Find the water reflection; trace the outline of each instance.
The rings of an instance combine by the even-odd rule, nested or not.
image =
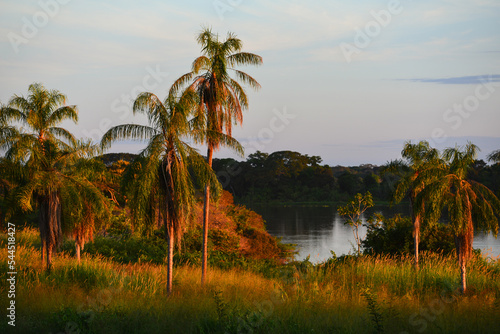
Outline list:
[[[253,210],[262,215],[266,222],[267,229],[271,235],[281,237],[283,242],[296,244],[300,250],[295,259],[302,260],[309,256],[312,262],[322,262],[331,256],[331,251],[335,252],[337,256],[355,252],[356,246],[351,227],[344,224],[343,220],[336,211],[336,207],[267,206],[251,206]],[[488,256],[496,257],[500,256],[500,240],[491,235],[479,234],[475,236],[473,247],[481,249]],[[409,210],[407,206],[398,206],[393,208],[383,207],[378,207],[366,213],[368,218],[373,212],[380,212],[386,216],[391,216],[396,213],[407,215]],[[366,228],[361,226],[359,234],[364,237],[366,233]]]

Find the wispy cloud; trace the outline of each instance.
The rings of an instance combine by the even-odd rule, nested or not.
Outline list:
[[[410,81],[427,83],[450,84],[480,84],[490,82],[500,82],[500,74],[494,74],[492,75],[485,75],[463,76],[459,77],[439,78],[419,78],[403,79],[401,80]]]

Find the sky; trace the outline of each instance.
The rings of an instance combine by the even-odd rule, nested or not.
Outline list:
[[[263,66],[240,68],[254,77],[263,87],[257,91],[247,88],[249,107],[244,113],[243,126],[234,126],[233,135],[245,147],[245,157],[258,150],[269,153],[283,149],[322,157],[324,164],[337,165],[381,164],[399,157],[405,141],[428,140],[434,148],[454,147],[471,141],[481,148],[480,159],[500,147],[500,0],[440,0],[340,1],[252,0],[146,1],[42,0],[36,1],[0,0],[0,102],[7,103],[14,94],[26,96],[30,83],[41,82],[46,88],[58,90],[66,95],[68,104],[79,106],[79,124],[63,124],[78,137],[90,137],[96,141],[112,126],[125,123],[145,123],[145,118],[132,115],[131,106],[138,93],[148,91],[164,99],[171,84],[181,75],[190,71],[192,61],[201,54],[195,37],[205,27],[209,27],[223,40],[230,31],[243,41],[243,50],[263,56]],[[111,152],[139,152],[145,143],[124,142],[113,145]],[[216,156],[244,159],[223,148]]]

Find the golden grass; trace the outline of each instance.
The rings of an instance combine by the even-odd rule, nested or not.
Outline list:
[[[500,316],[500,273],[498,262],[489,264],[476,259],[470,263],[468,278],[470,292],[465,296],[458,294],[458,269],[454,257],[422,252],[420,270],[415,272],[411,256],[400,258],[388,256],[368,256],[336,263],[332,266],[280,267],[276,278],[267,278],[258,274],[240,269],[224,270],[209,268],[207,284],[200,286],[201,268],[190,266],[175,267],[173,295],[166,297],[166,266],[147,263],[119,264],[104,258],[83,256],[81,264],[65,254],[56,254],[51,274],[45,272],[40,259],[40,253],[37,247],[38,231],[27,229],[18,233],[16,256],[18,276],[16,300],[19,312],[19,324],[27,333],[33,327],[38,332],[60,332],[68,322],[76,322],[83,333],[89,311],[93,314],[92,331],[99,333],[114,332],[161,333],[168,327],[173,332],[190,333],[236,331],[240,325],[257,333],[301,333],[313,329],[317,332],[369,332],[373,330],[367,303],[361,292],[368,287],[376,296],[386,332],[455,332],[465,330],[472,332],[487,332],[495,329],[494,323]],[[228,319],[220,320],[214,294],[215,290],[221,296]],[[4,238],[0,235],[0,263],[6,272],[7,254]],[[0,294],[6,295],[6,287],[2,285]]]

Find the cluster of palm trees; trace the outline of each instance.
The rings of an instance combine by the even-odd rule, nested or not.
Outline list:
[[[39,230],[47,259],[47,269],[50,270],[52,254],[61,237],[63,230],[71,231],[76,239],[77,257],[86,240],[91,238],[97,222],[105,220],[111,213],[113,192],[108,183],[113,177],[95,157],[115,141],[127,139],[147,140],[147,144],[125,173],[123,183],[129,197],[129,204],[133,220],[137,223],[163,226],[168,240],[168,293],[172,291],[173,252],[175,243],[179,242],[187,222],[192,217],[195,204],[195,183],[204,186],[202,284],[206,281],[209,209],[211,195],[217,197],[222,188],[211,168],[213,151],[224,145],[242,153],[244,148],[231,136],[232,124],[242,123],[242,111],[248,107],[248,98],[240,82],[256,89],[261,87],[254,78],[236,68],[240,65],[260,65],[263,59],[254,53],[242,52],[242,41],[230,32],[223,42],[206,27],[199,35],[197,39],[202,48],[202,55],[193,62],[191,71],[175,81],[164,100],[149,92],[140,93],[133,105],[133,112],[146,114],[149,125],[127,124],[115,126],[107,131],[98,145],[76,140],[71,133],[58,126],[65,120],[78,121],[77,106],[64,106],[66,97],[58,91],[49,91],[40,84],[30,84],[28,97],[14,96],[6,106],[1,106],[0,123],[0,147],[7,151],[1,162],[3,170],[0,186],[12,203],[18,203],[21,209],[27,211],[38,209]],[[208,145],[207,159],[186,143],[188,139]]]
[[[76,106],[64,106],[66,97],[58,91],[45,89],[41,84],[31,84],[28,97],[13,96],[8,105],[1,108],[0,145],[7,152],[0,162],[2,169],[2,190],[10,209],[18,208],[24,211],[32,211],[35,206],[38,210],[38,221],[42,245],[42,262],[46,258],[48,271],[50,270],[53,251],[60,241],[63,229],[73,232],[77,246],[77,257],[85,241],[92,238],[96,220],[106,218],[110,213],[111,203],[104,194],[101,184],[105,184],[108,173],[94,160],[88,159],[96,153],[96,147],[87,142],[75,139],[71,133],[57,125],[67,119],[77,122],[78,114]]]
[[[447,219],[453,231],[455,240],[457,257],[461,273],[461,291],[466,292],[466,267],[471,255],[474,231],[479,230],[487,232],[493,232],[496,236],[498,232],[498,217],[500,213],[500,201],[491,190],[483,185],[468,178],[468,173],[473,166],[479,150],[476,145],[469,143],[463,147],[448,148],[441,152],[431,147],[427,141],[421,141],[416,144],[409,142],[405,144],[401,154],[403,159],[392,161],[385,166],[384,171],[395,173],[401,177],[394,191],[394,202],[400,202],[405,196],[409,197],[414,228],[413,232],[415,252],[415,267],[418,268],[418,252],[421,223],[434,224],[441,218],[443,212],[447,212]],[[495,151],[487,157],[491,162],[500,162],[500,151]]]
[[[168,293],[172,291],[173,251],[194,211],[196,183],[204,186],[202,270],[201,284],[206,283],[208,248],[208,235],[210,198],[221,193],[220,185],[211,168],[213,152],[224,145],[242,153],[244,148],[231,136],[233,124],[242,124],[242,111],[248,107],[248,99],[240,82],[258,90],[260,86],[254,78],[236,68],[240,65],[260,65],[263,59],[255,54],[241,51],[243,42],[230,32],[223,42],[207,28],[197,36],[203,53],[193,61],[191,70],[175,81],[164,100],[149,92],[140,93],[133,105],[133,112],[146,114],[149,125],[127,124],[115,126],[107,131],[97,146],[88,141],[78,140],[68,131],[60,126],[63,121],[78,121],[78,107],[65,105],[66,96],[57,91],[47,89],[39,83],[30,85],[28,97],[14,95],[6,106],[0,104],[0,149],[5,150],[5,156],[1,158],[0,191],[4,199],[0,214],[0,220],[5,219],[5,213],[15,208],[25,211],[37,211],[42,247],[42,258],[50,271],[53,253],[65,230],[74,236],[78,260],[86,241],[91,239],[100,222],[109,220],[114,204],[114,191],[110,185],[115,176],[95,157],[115,141],[127,139],[147,140],[146,147],[126,171],[123,179],[133,220],[138,224],[163,226],[168,243]],[[500,212],[500,200],[484,186],[466,177],[475,160],[478,148],[470,143],[462,148],[448,148],[441,153],[423,141],[417,144],[407,143],[402,152],[403,159],[389,163],[385,169],[402,177],[395,190],[395,200],[399,201],[408,195],[411,203],[415,243],[415,264],[418,268],[418,248],[421,223],[431,224],[436,222],[445,208],[455,236],[458,261],[461,269],[462,290],[466,291],[466,266],[471,253],[474,230],[498,232],[498,216]],[[207,145],[206,159],[185,142],[189,139]],[[489,155],[491,161],[500,161],[500,150]]]

